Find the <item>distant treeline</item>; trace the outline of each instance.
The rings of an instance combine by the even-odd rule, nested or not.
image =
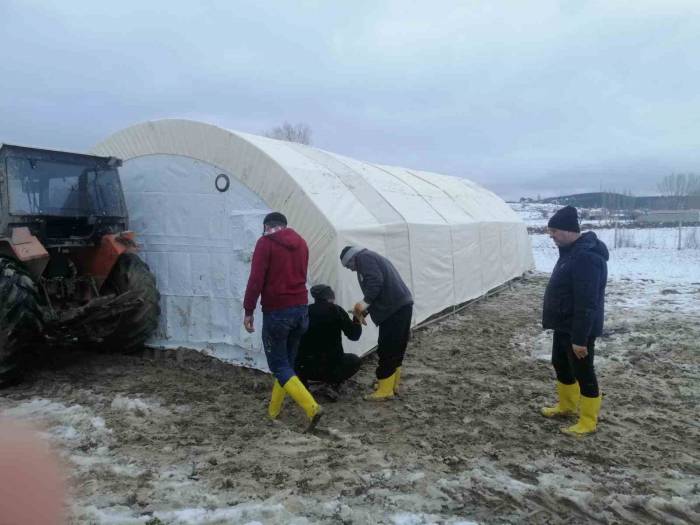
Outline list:
[[[622,210],[657,210],[680,209],[700,209],[700,195],[681,197],[659,196],[646,196],[640,197],[608,192],[593,192],[573,195],[555,197],[542,199],[536,202],[567,205],[583,208],[602,208]]]

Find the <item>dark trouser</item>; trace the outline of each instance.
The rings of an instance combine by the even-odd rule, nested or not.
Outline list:
[[[310,380],[313,381],[320,381],[337,387],[339,385],[357,373],[361,365],[361,359],[357,355],[345,353],[340,361],[336,366],[325,369],[312,369],[305,367],[298,369],[297,372],[301,380],[305,383]]]
[[[584,397],[598,397],[599,391],[597,380],[594,367],[594,359],[595,337],[590,337],[587,342],[588,355],[580,360],[573,352],[570,334],[558,331],[554,331],[552,353],[552,363],[555,369],[558,382],[568,385],[571,385],[578,381],[581,393]]]
[[[376,372],[377,379],[385,379],[391,376],[402,364],[409,339],[412,315],[412,305],[405,305],[379,325],[378,347],[377,351],[379,362]]]
[[[295,373],[293,369],[301,338],[308,328],[309,321],[307,305],[281,309],[263,313],[263,322],[262,339],[268,366],[271,371],[283,387]]]

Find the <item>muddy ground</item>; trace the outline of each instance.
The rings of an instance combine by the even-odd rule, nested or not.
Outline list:
[[[540,306],[546,277],[540,274],[521,280],[495,296],[476,302],[459,314],[416,332],[408,348],[400,399],[375,405],[361,400],[372,384],[374,361],[370,356],[356,379],[347,384],[338,403],[319,398],[327,412],[315,434],[303,434],[302,412],[288,400],[279,422],[268,422],[265,409],[272,380],[261,372],[229,366],[194,353],[145,351],[131,356],[66,352],[29,376],[24,384],[0,393],[0,411],[38,423],[67,460],[73,491],[73,523],[444,523],[700,523],[700,315],[673,299],[683,294],[700,302],[700,284],[661,294],[646,303],[632,300],[646,284],[620,281],[610,284],[608,325],[597,349],[598,374],[605,397],[597,435],[574,439],[558,432],[564,422],[548,420],[539,415],[539,407],[553,400],[554,376],[548,361],[549,337],[539,329]]]

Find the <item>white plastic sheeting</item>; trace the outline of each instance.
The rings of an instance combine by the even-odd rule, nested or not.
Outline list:
[[[142,246],[141,255],[155,272],[162,299],[161,323],[152,344],[164,347],[187,347],[211,353],[222,359],[264,369],[265,361],[260,339],[249,334],[242,327],[243,316],[242,305],[253,246],[262,230],[262,219],[270,210],[260,198],[223,170],[204,162],[177,155],[147,155],[126,161],[120,171],[130,217],[130,228],[139,233],[139,242]],[[228,176],[230,186],[227,192],[218,192],[213,184],[221,173]]]
[[[253,246],[261,231],[262,216],[272,209],[284,212],[292,226],[306,239],[310,250],[309,284],[327,283],[335,289],[338,303],[348,308],[361,297],[355,274],[341,267],[338,253],[348,243],[366,247],[387,256],[397,267],[415,296],[414,325],[449,307],[474,298],[534,267],[526,226],[502,199],[466,179],[367,163],[306,146],[227,130],[199,122],[183,120],[162,120],[135,125],[117,133],[94,148],[93,154],[117,156],[125,161],[121,171],[133,230],[138,232],[143,255],[155,273],[164,299],[160,329],[150,344],[160,347],[191,347],[232,362],[266,369],[258,330],[252,337],[242,329],[242,302]],[[346,348],[360,354],[376,345],[376,329],[369,326],[358,343],[345,342]],[[214,187],[217,175],[226,174],[232,182],[228,191],[220,192]]]

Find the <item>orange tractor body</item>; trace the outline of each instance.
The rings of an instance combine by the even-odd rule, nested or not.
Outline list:
[[[146,264],[138,257],[134,233],[129,231],[125,200],[118,171],[122,163],[118,159],[16,146],[2,145],[0,149],[0,386],[17,376],[23,367],[28,347],[39,344],[58,346],[79,344],[96,345],[115,350],[132,350],[143,344],[157,326],[160,310],[155,278]]]

